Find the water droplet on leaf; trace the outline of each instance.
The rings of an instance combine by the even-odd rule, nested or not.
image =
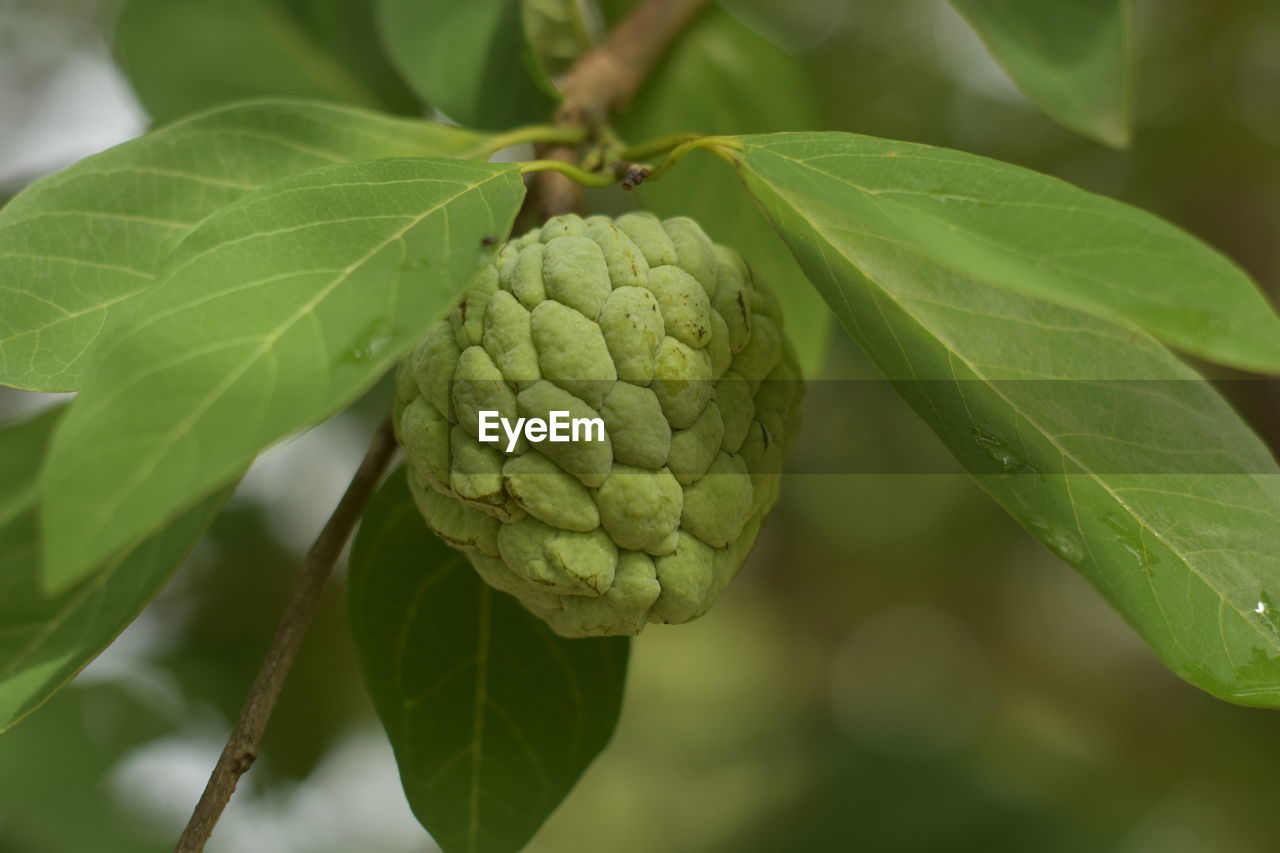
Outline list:
[[[377,318],[356,338],[348,349],[347,354],[350,359],[356,361],[362,361],[376,357],[389,346],[392,336],[392,322],[387,318]]]
[[[1280,635],[1280,611],[1266,592],[1260,594],[1256,605],[1253,610],[1254,614],[1273,631]]]
[[[974,440],[978,447],[995,465],[998,472],[1005,475],[1018,474],[1032,474],[1039,473],[1031,465],[1006,442],[991,432],[975,427],[973,431]]]
[[[1040,520],[1031,520],[1026,523],[1032,533],[1056,554],[1065,561],[1073,565],[1083,562],[1086,556],[1086,552],[1083,541],[1074,533]]]

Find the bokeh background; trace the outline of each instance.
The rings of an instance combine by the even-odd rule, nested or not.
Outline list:
[[[651,628],[635,643],[628,694],[615,739],[529,848],[550,853],[1017,850],[1026,853],[1270,853],[1280,844],[1280,715],[1223,704],[1174,678],[1082,579],[1024,533],[962,475],[789,475],[779,504],[745,572],[709,615],[691,626]],[[1029,105],[942,0],[756,0],[728,4],[735,14],[799,57],[810,69],[828,127],[948,146],[1009,160],[1150,209],[1196,233],[1246,267],[1275,298],[1280,291],[1280,6],[1272,0],[1140,0],[1133,5],[1137,39],[1136,137],[1130,150],[1114,152],[1062,130]],[[174,581],[117,643],[44,708],[0,738],[0,853],[168,850],[190,812],[267,643],[301,553],[338,496],[389,396],[383,387],[342,417],[268,453]],[[433,851],[402,799],[390,750],[363,693],[346,625],[341,577],[330,589],[269,730],[262,757],[235,797],[209,850],[253,853]],[[110,4],[96,0],[1,0],[0,5],[0,201],[73,160],[143,132],[149,121],[109,59]],[[849,437],[900,470],[937,447],[900,405],[855,406],[818,393],[809,418],[839,418]],[[853,345],[836,335],[822,375],[830,379],[867,376],[867,363]],[[1275,448],[1280,411],[1274,397],[1255,394],[1240,404]],[[51,396],[0,390],[0,422],[48,404]],[[801,435],[798,470],[821,470],[822,447]]]

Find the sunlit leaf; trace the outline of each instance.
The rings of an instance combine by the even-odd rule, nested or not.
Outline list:
[[[521,849],[610,739],[620,709],[629,645],[627,638],[563,640],[510,597],[485,585],[460,553],[446,546],[428,530],[410,499],[402,470],[384,485],[367,512],[353,548],[349,594],[352,629],[371,696],[394,749],[406,795],[415,814],[446,853],[512,853]]]
[[[810,78],[796,59],[726,13],[714,7],[704,12],[678,41],[619,124],[629,141],[636,142],[677,133],[729,134],[811,129],[822,125]],[[716,240],[738,250],[780,297],[787,329],[806,374],[813,374],[821,364],[830,332],[830,312],[807,282],[793,258],[729,171],[699,158],[666,178],[642,187],[643,204],[662,216],[691,215]]]
[[[266,186],[206,220],[172,255],[160,280],[100,341],[88,381],[55,435],[45,479],[43,518],[48,582],[56,588],[78,579],[94,562],[171,518],[229,480],[266,446],[328,417],[367,390],[410,347],[473,272],[489,243],[506,235],[524,192],[517,166],[423,158],[327,166]]]
[[[1023,168],[951,150],[842,133],[818,133],[747,137],[743,159],[754,179],[805,194],[807,209],[858,235],[864,256],[884,246],[897,245],[992,286],[1033,296],[1142,328],[1165,343],[1211,361],[1264,372],[1280,372],[1280,318],[1256,285],[1233,263],[1192,236],[1153,215]]]
[[[1111,146],[1125,146],[1129,140],[1131,71],[1128,53],[1128,27],[1127,0],[1041,0],[1031,3],[1020,0],[950,0],[978,32],[993,55],[1025,93],[1051,117],[1067,127]]]
[[[0,430],[0,731],[4,731],[38,707],[103,650],[128,625],[165,582],[206,529],[227,497],[226,490],[208,499],[135,548],[102,562],[80,583],[62,594],[50,595],[41,588],[37,479],[50,437],[63,409],[51,409],[29,420]]]
[[[548,121],[557,101],[547,92],[544,75],[532,57],[526,39],[519,0],[380,0],[380,20],[384,41],[395,65],[418,94],[449,117],[467,126],[501,130],[520,124]]]
[[[475,157],[489,140],[482,135],[434,123],[393,118],[346,107],[294,101],[263,101],[209,112],[117,146],[32,185],[0,211],[0,383],[44,391],[76,390],[87,365],[86,354],[94,340],[133,297],[151,287],[162,260],[206,217],[266,183],[332,163],[402,156]]]
[[[1049,300],[1049,284],[1074,282],[1072,260],[1103,252],[1118,273],[1108,294],[1145,283],[1153,299],[1175,301],[1186,289],[1173,258],[1201,274],[1201,287],[1222,287],[1216,302],[1225,307],[1247,282],[1210,274],[1235,270],[1188,237],[1138,212],[1092,198],[1046,178],[947,152],[854,137],[801,135],[745,138],[741,167],[745,181],[845,327],[979,482],[1027,529],[1092,582],[1182,677],[1222,697],[1246,704],[1280,706],[1280,475],[1270,452],[1211,387],[1146,333]],[[1006,249],[1020,249],[1017,261],[1026,275],[1045,270],[1037,293],[1008,289]],[[973,170],[956,198],[939,198],[925,187],[954,186],[963,163]],[[957,212],[920,228],[913,218],[928,210]],[[970,246],[984,250],[969,258],[959,257]],[[898,197],[926,202],[925,206],[896,202]],[[1095,215],[1106,223],[1084,228]]]

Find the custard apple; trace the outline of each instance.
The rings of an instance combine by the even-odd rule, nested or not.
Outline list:
[[[742,566],[778,493],[780,465],[797,432],[802,386],[794,349],[782,334],[779,304],[734,251],[712,243],[694,220],[629,213],[617,218],[561,216],[510,242],[478,273],[449,317],[436,323],[397,371],[394,428],[406,452],[410,490],[431,529],[465,553],[485,582],[514,596],[562,636],[635,635],[649,622],[684,623],[705,613]],[[554,420],[553,411],[584,423],[577,441],[553,441],[531,428],[521,433],[518,418]],[[494,429],[495,413],[509,423]]]

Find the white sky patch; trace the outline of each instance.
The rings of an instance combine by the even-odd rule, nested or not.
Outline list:
[[[348,731],[307,779],[295,785],[262,792],[248,778],[237,790],[206,848],[211,853],[345,853],[355,850],[379,853],[420,853],[435,849],[407,806],[388,742],[380,731],[370,726]],[[176,837],[184,825],[224,744],[225,733],[207,727],[152,742],[131,753],[112,771],[106,783],[112,796],[133,814]]]

